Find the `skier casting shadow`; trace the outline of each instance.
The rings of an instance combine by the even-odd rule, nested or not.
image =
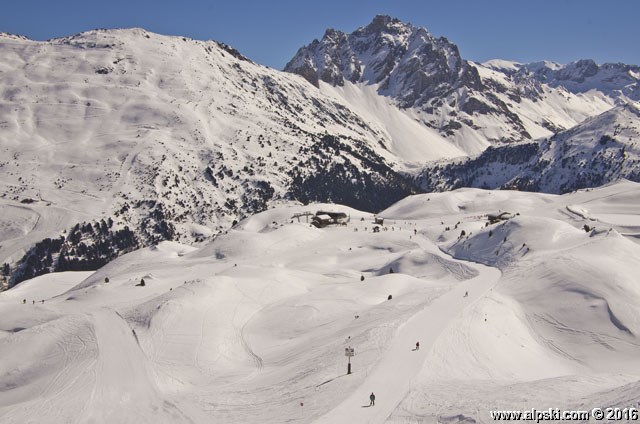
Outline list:
[[[362,408],[366,408],[368,407],[375,406],[375,394],[372,392],[369,397],[370,399],[370,404],[368,405],[363,405]]]

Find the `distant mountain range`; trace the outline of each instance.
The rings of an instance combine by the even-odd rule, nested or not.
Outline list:
[[[348,34],[333,29],[299,50],[282,72],[256,64],[226,44],[157,35],[141,29],[97,30],[43,42],[0,33],[0,216],[0,264],[9,284],[52,270],[96,267],[124,251],[168,239],[194,244],[228,230],[237,221],[280,201],[332,201],[371,211],[379,210],[412,193],[465,186],[506,187],[553,192],[562,192],[625,178],[639,180],[637,166],[639,67],[621,64],[598,65],[588,59],[565,65],[548,62],[525,64],[496,60],[481,64],[462,59],[456,46],[445,38],[435,38],[426,30],[386,16],[376,16],[370,24]]]
[[[414,26],[386,16],[376,16],[370,24],[349,34],[331,29],[326,31],[323,37],[300,49],[284,70],[299,74],[318,87],[321,81],[333,86],[344,86],[350,84],[371,86],[380,95],[392,99],[395,105],[408,112],[423,125],[433,129],[468,154],[479,153],[490,145],[535,139],[572,127],[588,117],[601,113],[622,102],[640,99],[640,67],[621,64],[607,64],[599,66],[589,59],[565,65],[548,62],[525,64],[497,60],[479,64],[462,59],[456,46],[443,37],[435,38],[424,28]]]

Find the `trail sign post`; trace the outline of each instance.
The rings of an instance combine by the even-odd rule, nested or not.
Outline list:
[[[350,347],[346,347],[348,348],[345,348],[345,356],[348,357],[348,363],[347,374],[351,374],[351,367],[350,358],[354,356],[355,354],[354,348]]]

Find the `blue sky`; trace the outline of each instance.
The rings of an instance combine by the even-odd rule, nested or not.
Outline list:
[[[426,28],[436,36],[444,36],[457,44],[464,59],[480,61],[497,58],[526,62],[546,59],[564,63],[583,58],[593,58],[597,63],[622,62],[640,65],[640,26],[636,22],[640,16],[640,0],[541,0],[535,1],[505,0],[315,0],[194,1],[162,0],[58,0],[12,0],[3,2],[0,14],[0,31],[20,34],[39,40],[67,35],[95,28],[142,27],[156,33],[187,36],[198,39],[214,39],[231,45],[256,62],[281,69],[301,46],[323,35],[325,29],[330,27],[348,32],[367,24],[377,14],[387,14]]]

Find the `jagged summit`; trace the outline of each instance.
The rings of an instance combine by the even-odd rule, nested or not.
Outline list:
[[[380,93],[399,99],[404,107],[409,107],[422,104],[434,97],[445,95],[461,83],[474,87],[480,87],[479,74],[461,58],[457,47],[445,38],[435,38],[425,28],[417,27],[385,15],[377,15],[369,24],[348,34],[332,29],[327,30],[321,40],[315,40],[310,44],[300,49],[294,57],[285,67],[285,71],[299,74],[316,86],[322,81],[338,86],[343,86],[345,81],[356,83],[379,84]]]
[[[405,36],[413,31],[421,28],[416,27],[409,23],[405,23],[398,19],[385,15],[376,15],[373,19],[371,23],[363,27],[358,28],[353,34],[366,35],[384,33],[402,37]]]
[[[403,110],[407,110],[412,119],[445,137],[466,153],[479,153],[489,145],[526,140],[547,135],[552,131],[568,128],[594,113],[600,113],[612,106],[607,102],[587,100],[590,105],[597,104],[595,111],[585,114],[583,105],[558,93],[549,93],[559,101],[550,107],[555,110],[551,113],[531,104],[523,104],[524,98],[534,103],[550,91],[537,79],[517,77],[510,72],[503,72],[489,66],[480,65],[463,59],[457,46],[444,37],[435,37],[426,29],[383,15],[378,15],[368,24],[348,34],[333,29],[326,31],[323,37],[300,49],[286,66],[285,71],[298,74],[317,87],[322,89],[320,81],[337,88],[352,84],[362,87],[369,86]]]

